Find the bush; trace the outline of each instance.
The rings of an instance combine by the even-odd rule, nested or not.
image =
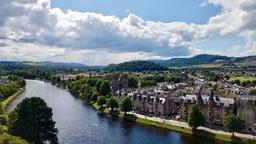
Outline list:
[[[0,125],[7,125],[7,123],[8,121],[6,116],[4,115],[0,115]]]
[[[106,98],[104,96],[100,96],[97,101],[97,104],[101,107],[103,107],[104,104],[106,104]]]

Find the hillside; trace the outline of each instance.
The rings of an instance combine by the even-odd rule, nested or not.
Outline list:
[[[38,62],[20,61],[0,61],[0,69],[8,70],[17,69],[21,69],[19,70],[26,69],[37,68],[54,69],[66,69],[85,68],[86,66],[87,65],[76,63],[69,63],[51,62]]]
[[[154,60],[154,62],[163,66],[171,67],[188,66],[196,65],[209,64],[217,63],[221,62],[227,65],[233,65],[231,64],[240,65],[251,65],[256,64],[256,56],[238,57],[231,57],[216,55],[201,54],[201,55],[194,56],[189,58],[174,58],[167,60]]]
[[[104,68],[104,70],[111,72],[118,71],[137,72],[148,71],[162,71],[167,70],[167,68],[159,65],[160,64],[153,63],[155,62],[145,61],[129,61],[131,62],[126,62],[118,64],[112,64]]]

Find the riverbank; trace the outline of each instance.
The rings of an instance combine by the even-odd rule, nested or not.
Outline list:
[[[20,89],[14,94],[6,99],[7,100],[2,101],[2,106],[5,111],[7,107],[17,96],[19,96],[25,89],[26,88],[22,88]]]
[[[187,134],[208,139],[212,141],[224,141],[229,143],[242,144],[254,144],[256,143],[256,139],[251,139],[243,137],[235,136],[237,135],[233,136],[231,133],[225,134],[221,134],[221,133],[213,130],[200,127],[197,131],[192,131],[192,130],[189,126],[185,125],[181,125],[178,123],[183,123],[178,121],[174,121],[171,123],[167,123],[167,121],[163,119],[160,121],[156,119],[152,119],[151,117],[143,116],[143,117],[136,114],[130,113],[125,116],[124,114],[119,112],[113,111],[111,112],[109,109],[105,108],[100,108],[100,105],[99,107],[95,101],[95,103],[91,103],[91,106],[98,111],[103,114],[114,116],[119,118],[122,119],[128,120],[146,126],[154,127],[164,129],[170,131],[175,131],[181,133]]]

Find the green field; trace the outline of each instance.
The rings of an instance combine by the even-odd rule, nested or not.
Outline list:
[[[256,80],[256,77],[232,77],[228,80],[232,81],[237,80],[244,81],[248,81],[251,80],[249,81]]]

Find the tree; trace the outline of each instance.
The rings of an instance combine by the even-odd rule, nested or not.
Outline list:
[[[138,88],[138,80],[136,78],[132,77],[128,77],[128,87],[131,88]]]
[[[204,125],[205,121],[205,119],[203,113],[202,113],[197,105],[196,105],[192,106],[192,107],[189,113],[188,119],[188,123],[190,127],[192,127],[193,130],[196,130],[197,127],[202,126]]]
[[[31,143],[37,144],[41,144],[47,141],[48,141],[53,144],[59,143],[58,142],[58,140],[57,135],[58,131],[55,127],[55,123],[52,118],[53,113],[51,108],[47,106],[47,105],[44,100],[38,97],[32,97],[30,98],[25,98],[22,102],[18,104],[14,111],[9,115],[9,129],[10,133],[14,135],[19,136],[27,140]]]
[[[242,130],[244,126],[244,120],[243,120],[239,117],[235,115],[229,115],[225,117],[224,120],[224,127],[230,131],[231,131],[234,136],[234,132],[238,132]]]
[[[107,104],[107,105],[111,110],[112,111],[115,109],[113,108],[118,108],[118,103],[114,97],[112,97],[108,99]]]
[[[256,89],[253,89],[249,91],[249,95],[256,95]]]
[[[3,114],[4,114],[4,110],[1,102],[0,103],[0,115]]]
[[[103,107],[104,104],[106,104],[106,98],[104,96],[100,96],[97,101],[97,104],[101,107]]]
[[[102,80],[101,79],[97,79],[99,80],[97,81],[95,86],[97,91],[100,92],[100,88],[102,83]]]
[[[124,97],[121,102],[120,107],[122,112],[123,111],[126,115],[127,112],[132,111],[132,107],[133,105],[131,99],[128,97]]]
[[[101,95],[106,96],[110,94],[111,90],[110,85],[108,81],[104,81],[101,83],[100,90]]]

